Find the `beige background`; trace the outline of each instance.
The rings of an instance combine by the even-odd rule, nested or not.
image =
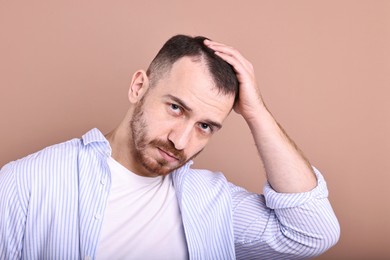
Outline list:
[[[96,126],[106,133],[120,121],[128,107],[126,96],[131,75],[137,69],[146,67],[166,39],[177,33],[206,36],[235,46],[253,62],[264,98],[274,115],[309,158],[324,174],[328,182],[331,200],[342,227],[341,239],[337,245],[318,259],[390,259],[390,205],[389,201],[390,109],[387,101],[390,97],[390,1],[213,1],[100,1],[5,1],[0,1],[0,119],[0,166],[51,144],[79,136]],[[264,181],[264,173],[259,162],[249,130],[242,119],[236,115],[232,115],[204,153],[198,158],[195,166],[223,171],[232,181],[252,191],[261,192]]]

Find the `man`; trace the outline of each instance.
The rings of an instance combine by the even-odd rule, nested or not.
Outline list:
[[[339,236],[339,225],[327,198],[326,184],[321,174],[313,168],[276,122],[265,106],[256,83],[252,65],[235,49],[204,38],[178,35],[170,39],[159,52],[147,71],[140,70],[134,73],[128,95],[131,105],[125,117],[116,129],[104,136],[99,130],[93,129],[81,138],[56,145],[4,166],[0,173],[0,259],[79,259],[296,259],[309,258],[320,254],[336,243]],[[213,134],[219,130],[232,108],[245,119],[251,130],[266,171],[268,181],[264,189],[264,195],[253,194],[228,182],[222,174],[190,168],[192,158],[201,152]]]

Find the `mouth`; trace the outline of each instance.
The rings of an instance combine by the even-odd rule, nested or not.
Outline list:
[[[158,147],[159,148],[157,148],[161,155],[166,161],[171,162],[179,161],[179,159],[174,155]]]

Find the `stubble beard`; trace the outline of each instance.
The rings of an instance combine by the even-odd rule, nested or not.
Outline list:
[[[148,130],[146,121],[144,117],[143,108],[143,100],[141,100],[139,104],[135,107],[133,116],[130,122],[130,126],[132,138],[131,139],[132,155],[136,162],[140,164],[146,171],[142,175],[153,177],[154,176],[164,176],[182,166],[188,161],[192,159],[202,151],[200,151],[190,158],[188,160],[183,151],[176,149],[171,141],[167,140],[155,139],[148,141],[147,136]],[[173,166],[169,164],[169,162],[162,158],[155,158],[147,154],[148,147],[150,149],[148,150],[160,148],[174,155],[179,161]]]

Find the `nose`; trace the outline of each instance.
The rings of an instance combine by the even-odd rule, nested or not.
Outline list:
[[[175,126],[171,131],[168,136],[168,138],[174,145],[177,150],[183,150],[188,144],[191,138],[193,127],[190,125],[178,125],[180,126]]]

